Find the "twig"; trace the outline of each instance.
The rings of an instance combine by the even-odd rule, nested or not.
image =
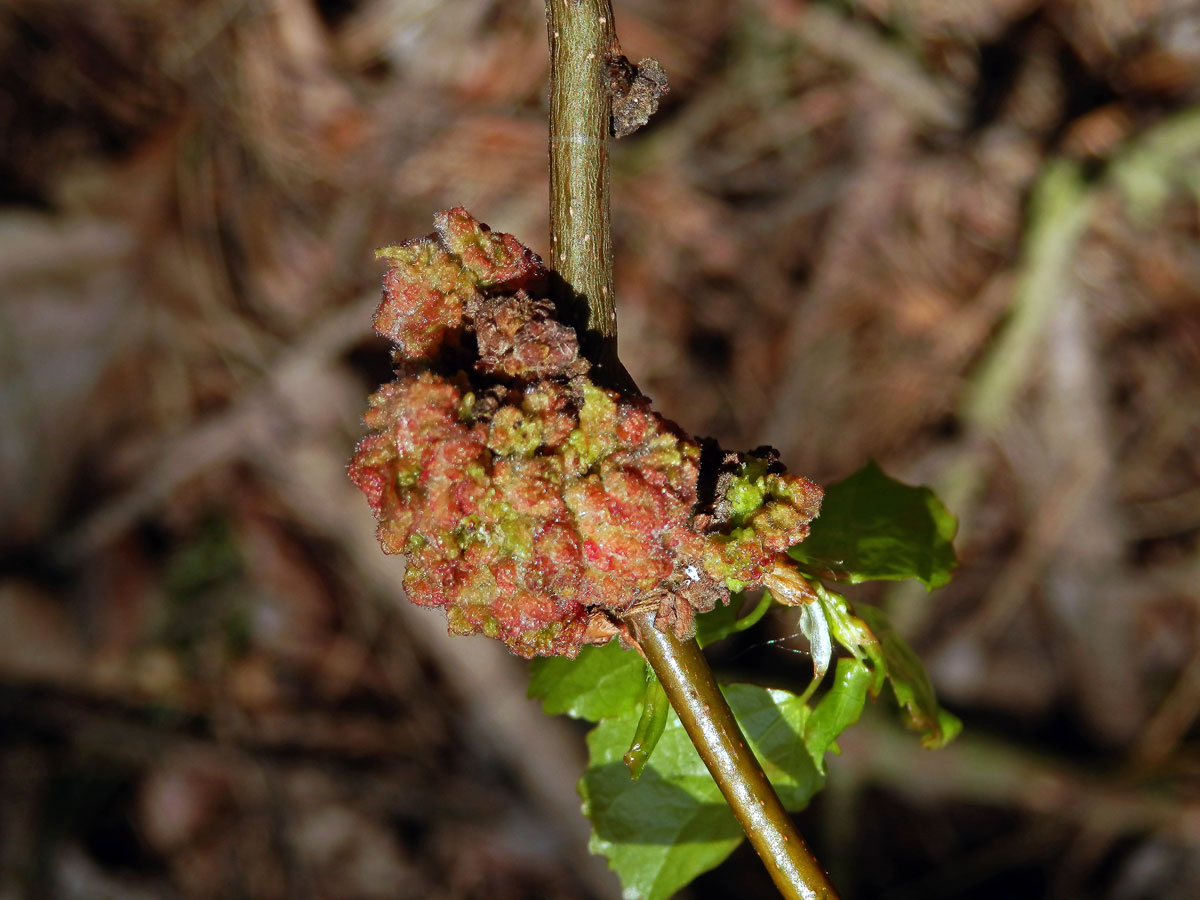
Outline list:
[[[622,60],[609,0],[547,0],[547,22],[551,67],[550,106],[550,199],[551,267],[559,277],[555,297],[561,311],[576,322],[586,354],[597,365],[599,378],[623,389],[636,389],[618,359],[611,247],[608,141],[611,117],[610,68]]]
[[[968,103],[962,91],[948,81],[931,75],[925,71],[909,56],[870,30],[857,24],[847,16],[817,4],[806,4],[778,13],[813,51],[858,73],[900,107],[907,117],[934,128],[952,129],[960,127]]]
[[[1140,728],[1133,755],[1135,761],[1141,768],[1150,769],[1160,766],[1165,762],[1200,714],[1200,656],[1195,656],[1182,673],[1163,701],[1144,726]]]
[[[836,894],[826,876],[804,842],[748,745],[695,639],[682,643],[670,631],[664,632],[654,626],[654,613],[632,617],[630,624],[645,657],[662,684],[684,728],[782,895],[790,900],[836,899]]]
[[[551,66],[550,119],[550,197],[551,267],[564,278],[559,290],[570,294],[562,298],[582,304],[588,314],[583,324],[592,343],[588,350],[615,353],[616,325],[614,304],[610,223],[608,141],[611,101],[607,86],[608,59],[619,52],[610,3],[605,0],[547,0],[547,19]]]
[[[365,324],[379,303],[378,292],[374,291],[322,317],[269,362],[264,377],[240,392],[232,406],[200,422],[176,438],[164,441],[153,453],[154,462],[129,488],[92,512],[60,540],[56,555],[64,564],[80,561],[132,527],[138,519],[155,511],[187,480],[242,458],[265,442],[262,437],[295,425],[288,421],[296,406],[295,398],[308,398],[312,379],[319,376],[328,364],[366,334]]]
[[[586,345],[608,375],[625,375],[617,358],[609,211],[609,174],[607,142],[611,117],[610,67],[623,64],[609,0],[546,0],[551,63],[550,104],[551,262],[560,279],[558,300],[578,322],[586,322]],[[809,852],[748,745],[695,640],[684,642],[655,627],[654,611],[630,615],[626,621],[689,736],[784,897],[808,900],[837,897],[823,871]]]

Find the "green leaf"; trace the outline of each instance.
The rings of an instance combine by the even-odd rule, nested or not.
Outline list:
[[[637,781],[632,780],[621,759],[637,727],[638,715],[632,712],[604,720],[587,736],[591,762],[579,784],[586,814],[593,823],[592,851],[605,855],[621,879],[625,897],[664,900],[727,857],[743,838],[743,832],[672,711],[654,756]],[[732,685],[723,689],[750,743],[788,810],[801,809],[823,783],[809,755],[803,737],[809,711],[793,693],[747,685]]]
[[[528,696],[540,699],[547,714],[563,714],[592,721],[634,713],[643,697],[645,681],[645,663],[635,651],[622,649],[617,639],[601,647],[584,647],[575,659],[556,657],[538,658],[532,663]]]
[[[920,659],[896,632],[884,613],[878,608],[863,606],[860,614],[880,641],[886,665],[887,678],[893,689],[898,703],[906,710],[911,726],[920,732],[922,745],[930,749],[941,748],[961,731],[962,721],[938,705],[932,685]]]
[[[952,544],[958,523],[929,488],[906,486],[885,475],[875,462],[870,462],[861,470],[826,490],[819,518],[814,521],[809,537],[787,551],[809,574],[854,583],[871,580],[918,579],[930,590],[946,583],[957,563]]]
[[[824,755],[831,747],[836,751],[836,738],[848,727],[858,721],[866,702],[867,694],[873,675],[865,663],[854,658],[843,658],[838,661],[832,686],[809,716],[804,731],[804,742],[810,756],[819,771],[824,774]]]
[[[717,606],[712,610],[696,617],[696,637],[701,647],[705,647],[732,634],[745,630],[758,622],[771,606],[771,598],[765,595],[752,611],[739,618],[745,598],[744,594],[735,591],[732,595],[728,604]]]

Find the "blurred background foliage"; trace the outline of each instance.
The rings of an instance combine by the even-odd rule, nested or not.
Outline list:
[[[484,639],[447,639],[441,616],[401,603],[397,561],[379,555],[367,506],[343,477],[369,387],[389,377],[387,348],[368,331],[381,273],[372,248],[429,231],[433,211],[457,204],[546,253],[545,18],[536,0],[8,0],[0,6],[0,803],[0,898],[609,898],[616,881],[587,853],[574,782],[581,769],[581,736],[523,699],[524,666]],[[1192,898],[1200,895],[1200,244],[1200,12],[1190,0],[742,0],[617,0],[618,31],[630,56],[656,55],[671,76],[671,94],[652,125],[612,149],[621,352],[630,371],[666,414],[735,448],[775,443],[793,470],[829,483],[874,457],[896,477],[934,485],[961,518],[959,577],[935,594],[859,589],[853,598],[883,603],[926,659],[943,698],[967,723],[961,741],[934,755],[874,717],[847,734],[825,793],[801,822],[848,897]],[[803,684],[810,670],[793,620],[775,619],[713,657],[738,676]],[[692,898],[773,896],[756,860],[745,850],[687,891]]]

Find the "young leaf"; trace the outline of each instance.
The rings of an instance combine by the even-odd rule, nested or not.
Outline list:
[[[939,706],[927,674],[919,658],[895,631],[885,614],[877,608],[864,606],[859,613],[879,639],[886,665],[887,677],[891,684],[898,703],[906,710],[911,726],[920,732],[923,747],[934,749],[944,746],[958,734],[963,724],[959,719]]]
[[[665,900],[704,871],[713,868],[729,855],[743,838],[742,831],[674,713],[670,714],[656,753],[637,781],[632,780],[621,759],[637,728],[638,716],[633,713],[603,720],[588,736],[590,764],[579,784],[585,812],[593,823],[592,851],[604,854],[621,879],[625,896],[654,900]],[[809,710],[790,692],[733,684],[724,690],[746,735],[788,810],[801,809],[823,782],[806,750],[803,736]]]
[[[671,711],[671,707],[664,688],[648,665],[645,674],[645,688],[642,709],[632,742],[623,760],[634,780],[639,778],[663,733]]]
[[[872,461],[852,476],[826,489],[820,515],[812,524],[810,536],[787,552],[810,574],[855,583],[870,580],[894,580],[913,578],[921,581],[931,590],[946,583],[957,561],[951,544],[958,524],[929,487],[910,487],[890,478]]]
[[[819,772],[824,773],[824,754],[831,748],[836,749],[835,739],[848,727],[858,721],[866,702],[867,692],[872,680],[872,673],[862,661],[851,658],[843,658],[838,661],[832,686],[809,716],[804,731],[804,743]]]
[[[816,603],[806,603],[800,607],[799,625],[802,632],[809,642],[814,671],[814,681],[821,680],[828,668],[832,654],[832,646],[829,627],[823,607]]]
[[[824,614],[832,637],[858,660],[868,661],[873,675],[870,690],[872,697],[877,696],[883,685],[887,667],[879,641],[866,622],[855,615],[847,600],[841,595],[826,588],[817,580],[812,585]]]
[[[528,696],[540,699],[547,714],[563,714],[592,721],[611,716],[620,716],[634,711],[643,697],[645,682],[645,663],[634,650],[623,650],[616,639],[601,647],[584,647],[574,660],[561,657],[546,657],[535,659],[532,664]]]

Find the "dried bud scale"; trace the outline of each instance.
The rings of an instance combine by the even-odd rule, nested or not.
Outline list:
[[[662,97],[668,92],[668,78],[659,61],[652,58],[642,58],[636,66],[622,55],[616,54],[608,59],[608,89],[612,102],[610,128],[614,137],[620,138],[629,136],[645,125],[657,110]]]
[[[444,607],[452,631],[496,636],[518,655],[575,655],[583,645],[612,635],[599,618],[616,619],[638,604],[659,603],[659,620],[687,636],[696,613],[728,600],[728,589],[762,582],[780,552],[803,539],[819,507],[822,490],[805,479],[787,474],[769,453],[725,456],[712,498],[700,497],[702,446],[650,408],[647,400],[593,384],[573,329],[555,318],[542,262],[510,235],[494,233],[459,207],[438,214],[435,234],[379,251],[390,263],[375,329],[395,342],[399,377],[373,394],[365,420],[370,432],[357,446],[349,474],[371,502],[384,550],[408,556],[405,590],[416,604]]]

